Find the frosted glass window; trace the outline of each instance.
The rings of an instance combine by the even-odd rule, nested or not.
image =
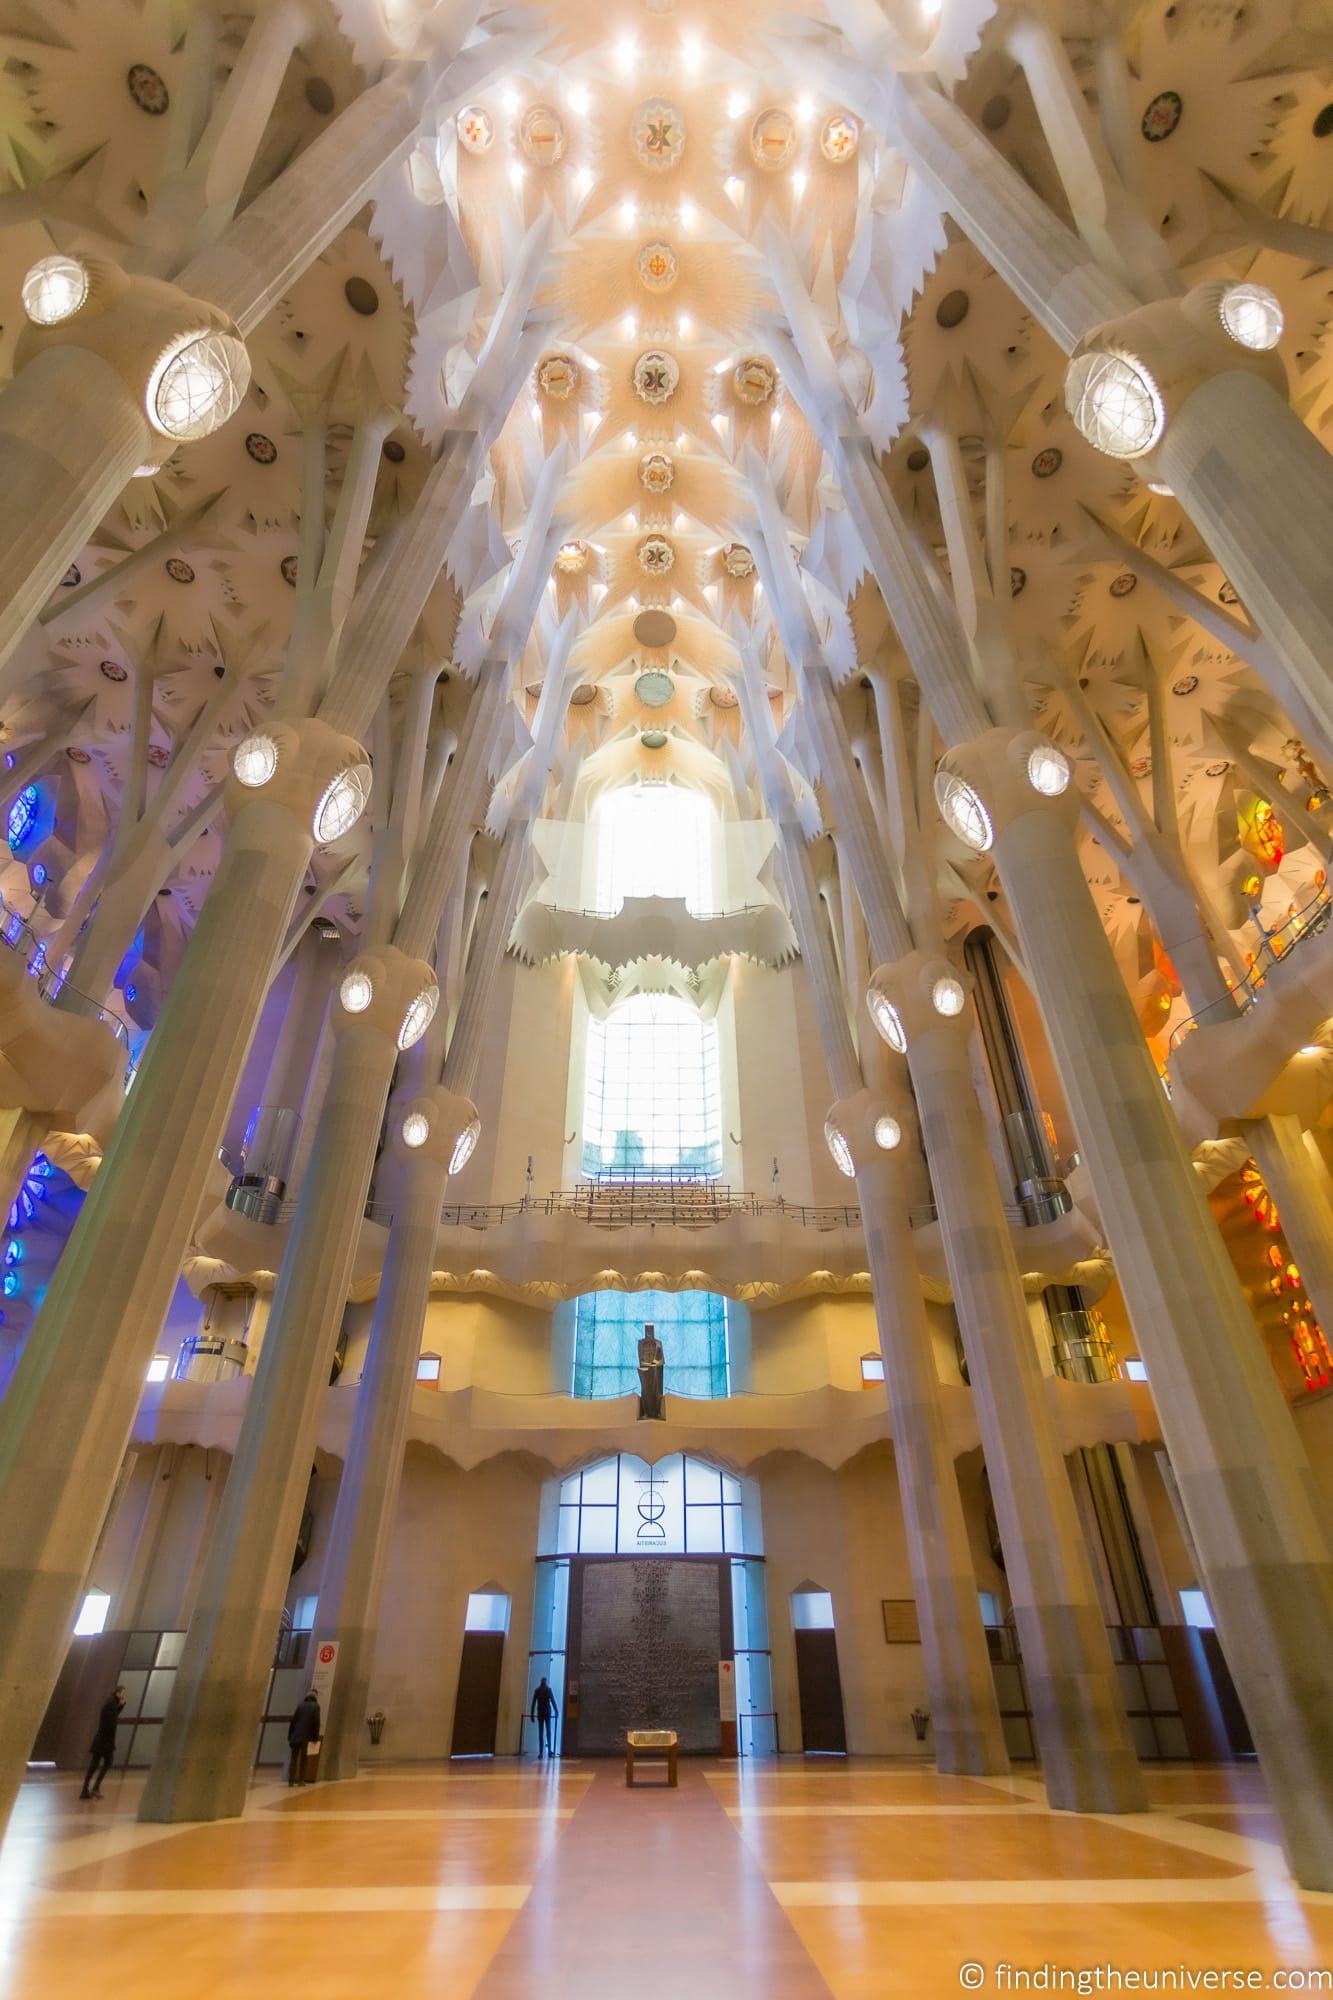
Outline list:
[[[510,1599],[507,1593],[475,1592],[469,1595],[465,1619],[465,1631],[507,1632],[509,1616]]]
[[[73,1631],[75,1636],[93,1636],[101,1634],[105,1628],[111,1601],[108,1593],[95,1590],[85,1594]]]
[[[831,1594],[818,1591],[795,1592],[792,1597],[792,1622],[795,1629],[834,1629],[834,1612]]]
[[[573,1473],[561,1483],[557,1542],[559,1552],[641,1555],[735,1553],[745,1552],[741,1480],[703,1462],[675,1454],[653,1465],[624,1453],[582,1473]],[[616,1484],[613,1503],[589,1500],[589,1491],[604,1491],[608,1469]]]
[[[880,1353],[862,1355],[860,1362],[860,1372],[863,1385],[883,1383],[885,1379],[884,1361]]]
[[[646,1324],[653,1324],[665,1356],[665,1394],[706,1399],[729,1394],[728,1338],[726,1300],[720,1295],[695,1291],[598,1292],[582,1295],[575,1301],[575,1330],[572,1392],[576,1397],[605,1398],[638,1392],[637,1351]]]
[[[624,785],[602,795],[593,811],[592,827],[596,858],[595,908],[599,914],[615,915],[628,897],[683,897],[692,914],[714,910],[713,859],[717,814],[704,793],[674,784]]]
[[[722,1165],[722,1116],[716,1023],[704,1020],[696,1008],[676,996],[640,994],[617,1006],[605,1020],[589,1019],[584,1118],[583,1173],[608,1178],[634,1173],[646,1177],[683,1173],[704,1176],[719,1175]]]
[[[1205,1593],[1197,1588],[1186,1588],[1179,1592],[1185,1624],[1199,1629],[1214,1630],[1214,1620]]]

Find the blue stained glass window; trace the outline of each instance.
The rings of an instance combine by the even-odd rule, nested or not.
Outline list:
[[[6,1297],[14,1297],[20,1290],[20,1280],[16,1271],[12,1270],[6,1270],[0,1283],[0,1289]]]
[[[7,823],[7,839],[12,852],[16,852],[30,835],[37,818],[40,801],[40,794],[37,785],[28,785],[21,790],[10,806]]]
[[[32,868],[32,880],[35,887],[40,888],[45,886],[48,878],[48,870],[43,862],[35,862]]]
[[[580,1296],[576,1301],[573,1395],[597,1400],[638,1391],[637,1352],[645,1324],[653,1324],[665,1354],[665,1393],[688,1397],[713,1398],[729,1394],[729,1372],[726,1299],[707,1292],[601,1291]]]

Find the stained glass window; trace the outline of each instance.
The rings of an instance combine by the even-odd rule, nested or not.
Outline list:
[[[37,785],[28,785],[19,792],[10,805],[7,821],[7,838],[11,851],[16,852],[28,838],[36,822],[40,801],[39,791]]]
[[[664,1393],[699,1398],[721,1397],[730,1393],[726,1301],[722,1296],[701,1291],[663,1292],[601,1291],[580,1296],[576,1301],[573,1395],[600,1399],[638,1392],[637,1348],[646,1323],[653,1324],[665,1355]]]
[[[636,1457],[622,1454],[571,1475],[561,1483],[556,1552],[563,1554],[658,1554],[746,1552],[741,1479],[701,1460],[676,1453],[652,1467]]]

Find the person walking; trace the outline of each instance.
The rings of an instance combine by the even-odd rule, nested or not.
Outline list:
[[[539,1754],[554,1755],[553,1738],[554,1723],[558,1713],[558,1706],[553,1692],[549,1686],[547,1679],[543,1676],[533,1697],[531,1718],[538,1726]]]
[[[290,1721],[287,1738],[290,1750],[288,1785],[292,1786],[313,1781],[305,1778],[305,1759],[308,1748],[321,1739],[322,1721],[319,1700],[312,1687],[298,1705]]]
[[[118,1719],[126,1701],[126,1688],[119,1684],[101,1707],[97,1728],[90,1746],[91,1759],[79,1798],[85,1800],[102,1798],[102,1781],[111,1768],[115,1757]]]

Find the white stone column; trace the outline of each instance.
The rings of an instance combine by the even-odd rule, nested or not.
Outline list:
[[[1288,1112],[1240,1122],[1239,1128],[1276,1203],[1280,1224],[1301,1274],[1302,1283],[1316,1318],[1326,1330],[1333,1328],[1333,1212],[1327,1194],[1327,1173],[1307,1145],[1300,1118]]]
[[[1333,525],[1333,458],[1270,381],[1233,369],[1203,381],[1170,417],[1153,458],[1157,475],[1168,485],[1200,532],[1327,735],[1333,728],[1333,564],[1328,556]]]
[[[440,1086],[428,1093],[403,1092],[390,1107],[389,1167],[393,1206],[389,1243],[321,1580],[315,1648],[327,1637],[338,1641],[339,1651],[331,1701],[323,1721],[322,1776],[337,1779],[356,1775],[373,1669],[388,1547],[399,1489],[424,1317],[429,1298],[441,1210],[454,1150],[476,1116],[471,1103]],[[426,1137],[410,1147],[403,1137],[408,1117],[426,1121]],[[414,1140],[418,1126],[407,1126]]]
[[[428,965],[385,947],[352,960],[334,1014],[335,1056],[246,1411],[154,1763],[140,1804],[141,1820],[211,1819],[239,1814],[243,1809],[319,1421],[404,1018],[415,996],[435,981]],[[349,1009],[358,977],[372,982],[368,1004]]]
[[[1017,1264],[971,1075],[967,1012],[944,1016],[933,1001],[940,979],[953,983],[950,1005],[965,994],[965,982],[947,960],[915,953],[876,974],[871,992],[897,1009],[920,1119],[999,1527],[1048,1798],[1059,1809],[1104,1812],[1142,1811],[1147,1804],[1068,1474],[1057,1440]]]
[[[85,349],[61,347],[48,349],[24,367],[0,393],[0,455],[7,471],[0,485],[0,662],[6,659],[149,450],[151,434],[142,400],[107,361]]]
[[[937,1768],[945,1773],[982,1775],[1006,1772],[1010,1768],[981,1615],[977,1581],[953,1454],[945,1428],[932,1334],[919,1279],[899,1156],[913,1121],[909,1103],[871,1098],[874,1116],[848,1135],[857,1169],[856,1183],[892,1421],[894,1457],[923,1653]],[[905,1136],[898,1150],[886,1151],[877,1144],[875,1127],[890,1116]],[[853,1123],[841,1106],[830,1114],[841,1130]]]
[[[994,857],[1015,921],[1028,974],[1090,1171],[1118,1277],[1152,1385],[1164,1437],[1202,1567],[1202,1578],[1281,1824],[1292,1872],[1308,1888],[1333,1887],[1333,1568],[1322,1524],[1325,1509],[1291,1417],[1200,1187],[1091,898],[1072,837],[1077,804],[1071,790],[1045,797],[1030,783],[1028,758],[1044,739],[998,731],[946,756],[946,771],[975,789],[994,827]]]
[[[313,846],[314,807],[330,779],[361,756],[358,746],[309,724],[288,728],[277,770],[259,790],[228,780],[232,821],[219,870],[91,1189],[40,1309],[0,1412],[0,1681],[9,1692],[0,1709],[0,1808],[7,1808],[66,1651],[85,1571],[109,1500],[218,1139],[233,1100],[269,979]]]
[[[820,932],[816,896],[802,832],[784,812],[762,687],[746,686],[741,692],[766,800],[779,828],[792,914],[833,1087],[841,1098],[828,1117],[853,1161],[893,1429],[895,1463],[926,1672],[937,1767],[946,1772],[979,1775],[1007,1771],[1008,1759],[982,1620],[969,1534],[943,1416],[933,1342],[911,1233],[905,1172],[916,1116],[904,1092],[898,1102],[863,1089],[839,980]]]
[[[923,75],[906,75],[887,81],[895,121],[891,136],[946,210],[1038,321],[1066,352],[1094,325],[1133,308],[1139,301],[1126,284],[1103,270],[1093,249],[1071,231],[974,125],[965,112]]]

